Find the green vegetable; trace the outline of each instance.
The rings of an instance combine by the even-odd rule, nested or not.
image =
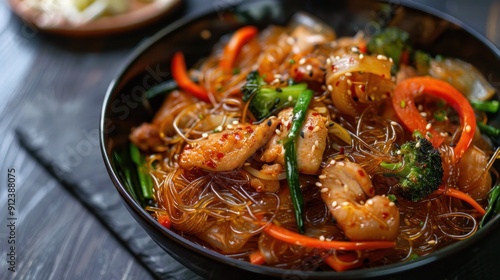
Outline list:
[[[178,89],[178,86],[175,80],[171,80],[164,82],[154,86],[146,91],[145,95],[146,99],[150,99],[159,95],[162,95],[170,92],[176,89]]]
[[[496,113],[499,111],[500,107],[500,102],[496,100],[478,101],[471,100],[470,102],[472,107],[477,110],[489,113]]]
[[[396,70],[402,61],[404,55],[409,55],[411,52],[411,45],[410,38],[408,33],[398,28],[394,27],[389,27],[383,29],[378,33],[373,36],[370,40],[367,45],[367,49],[369,53],[374,54],[380,54],[384,55],[393,59],[395,68]]]
[[[423,74],[421,75],[428,74],[430,65],[432,58],[429,54],[420,50],[416,50],[413,55],[413,63],[418,73]]]
[[[307,84],[303,83],[292,85],[285,87],[279,87],[268,85],[259,74],[256,70],[248,74],[246,84],[242,87],[243,99],[244,102],[249,102],[249,109],[256,119],[256,123],[257,123],[263,120],[287,107],[291,107],[295,105],[301,93],[307,89]]]
[[[285,170],[291,197],[294,208],[297,225],[300,233],[305,233],[305,228],[303,218],[303,196],[300,187],[296,146],[296,139],[299,134],[301,128],[307,112],[307,109],[314,93],[310,90],[303,90],[300,94],[293,110],[292,125],[283,145],[285,149]]]
[[[480,223],[480,228],[481,228],[494,216],[500,213],[500,185],[496,185],[490,192],[488,200],[488,207],[486,213],[483,217]]]
[[[489,136],[494,137],[499,137],[500,135],[500,128],[495,127],[491,125],[486,124],[478,121],[476,124],[477,124],[477,126],[482,133],[484,133]]]
[[[391,163],[383,162],[379,165],[389,171],[385,174],[391,176],[395,176],[400,179],[398,191],[403,198],[414,201],[421,200],[438,189],[442,182],[443,172],[442,162],[439,151],[433,147],[430,141],[425,138],[417,137],[417,141],[410,141],[403,144],[399,150],[401,157],[401,162]]]
[[[142,191],[143,198],[149,199],[153,198],[152,189],[153,191],[153,184],[151,176],[144,170],[145,166],[145,159],[138,148],[138,147],[131,143],[130,146],[130,155],[133,162],[135,163],[138,177],[140,186]]]

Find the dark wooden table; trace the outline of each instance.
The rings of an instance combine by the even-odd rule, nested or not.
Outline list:
[[[212,9],[237,2],[230,0],[203,1],[199,0],[186,0],[184,6],[174,14],[160,23],[126,36],[102,38],[93,40],[72,40],[46,35],[21,21],[11,13],[5,1],[0,2],[0,203],[0,279],[154,279],[155,277],[129,249],[109,231],[105,223],[100,220],[34,158],[18,142],[14,129],[31,125],[25,121],[38,113],[43,106],[50,106],[53,101],[66,104],[65,108],[71,110],[74,100],[82,100],[82,95],[94,95],[103,96],[109,83],[128,55],[142,40],[173,20],[208,9]],[[496,45],[500,47],[500,0],[448,0],[444,1],[414,0],[450,14],[465,22],[492,40]],[[7,183],[15,179],[15,215],[9,217],[8,206],[8,194]],[[57,121],[38,125],[56,127],[55,133],[62,135],[73,132],[67,121],[59,128]],[[89,134],[90,149],[98,149],[98,145],[92,141],[95,131],[76,131],[84,137]],[[9,263],[10,247],[15,239],[15,263]],[[60,143],[61,153],[68,153],[77,148]],[[55,110],[53,119],[64,118],[69,112]],[[13,221],[15,225],[14,231],[9,226]],[[89,120],[75,119],[75,123]],[[84,156],[79,164],[85,164]],[[14,266],[15,272],[9,271]]]

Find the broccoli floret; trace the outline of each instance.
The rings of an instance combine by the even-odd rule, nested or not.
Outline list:
[[[247,76],[247,80],[242,88],[243,98],[242,98],[244,102],[249,102],[249,109],[256,119],[257,123],[278,112],[284,108],[294,106],[301,92],[307,89],[307,84],[305,83],[295,84],[284,87],[273,86],[266,83],[263,78],[257,71],[252,71]]]
[[[367,45],[367,49],[369,53],[374,54],[381,54],[392,58],[394,62],[394,66],[397,68],[401,62],[401,60],[405,52],[406,52],[408,56],[411,52],[411,46],[410,37],[408,33],[398,28],[394,27],[389,27],[383,29],[371,38]]]
[[[393,163],[381,162],[381,167],[395,171],[392,173],[387,173],[388,176],[394,175],[400,179],[398,191],[403,198],[414,201],[419,201],[426,197],[438,189],[442,182],[443,173],[442,160],[439,151],[433,147],[430,141],[424,138],[418,137],[416,141],[411,141],[407,142],[401,146],[398,152],[401,156],[401,162]]]

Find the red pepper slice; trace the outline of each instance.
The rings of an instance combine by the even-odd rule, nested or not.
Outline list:
[[[238,29],[232,36],[228,43],[224,48],[222,57],[218,65],[226,72],[231,72],[233,69],[235,61],[244,45],[249,42],[252,38],[256,36],[258,32],[257,28],[253,26],[245,26]]]
[[[191,94],[197,98],[201,100],[206,102],[210,102],[207,90],[199,85],[193,82],[188,75],[184,56],[182,52],[177,52],[173,55],[172,60],[171,69],[172,75],[178,86],[183,90]]]
[[[460,138],[454,147],[455,157],[455,161],[459,160],[471,144],[476,128],[475,114],[469,102],[461,93],[448,83],[431,77],[413,77],[400,82],[396,87],[393,94],[392,103],[397,115],[409,131],[418,131],[428,139],[436,147],[440,146],[444,140],[443,136],[433,128],[429,128],[427,122],[421,115],[415,105],[414,98],[420,94],[428,94],[442,99],[448,103],[459,115],[462,128],[462,132]]]

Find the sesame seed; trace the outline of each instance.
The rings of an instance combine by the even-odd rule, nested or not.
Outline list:
[[[329,84],[327,86],[328,91],[332,92],[333,90],[333,86]]]
[[[352,91],[349,89],[348,88],[347,93],[350,95],[352,95]]]
[[[250,166],[250,163],[249,162],[245,162],[244,165],[245,166]]]
[[[392,64],[393,63],[393,59],[390,57],[389,56],[389,60]]]
[[[320,192],[323,193],[325,193],[329,191],[329,189],[325,187],[326,188],[322,188]]]
[[[349,87],[350,86],[352,85],[352,81],[349,79],[347,79],[347,83]]]
[[[423,117],[427,117],[427,113],[425,112],[420,112],[420,115]]]
[[[308,71],[311,71],[312,69],[312,65],[308,64],[306,67],[307,72]]]
[[[471,128],[472,129],[470,125],[468,125],[465,127],[465,131],[468,133],[471,132]]]
[[[333,64],[332,63],[331,59],[329,58],[326,59],[326,64],[329,65]]]
[[[343,162],[339,162],[339,166],[345,166],[345,163]]]
[[[315,140],[314,145],[319,147],[319,141],[317,140]],[[317,127],[318,129],[320,128],[318,127]]]
[[[429,245],[433,245],[437,243],[436,242],[435,240],[429,240],[428,243]]]
[[[379,56],[378,54],[376,58],[380,60],[387,60],[387,57],[383,55],[379,54]]]
[[[375,204],[374,203],[373,200],[370,199],[366,201],[366,204],[371,205]]]
[[[293,99],[293,98],[290,94],[290,96],[288,96],[288,100],[290,103]]]
[[[349,190],[348,185],[346,184],[343,185],[344,192],[348,192]]]
[[[336,202],[338,201],[333,201],[331,205],[333,206],[331,207],[336,207],[338,203]]]
[[[235,120],[231,123],[234,125],[238,125],[239,123],[239,121],[237,120]]]
[[[330,165],[335,165],[336,163],[336,162],[333,158],[330,162]]]
[[[352,73],[350,72],[346,72],[345,75],[346,76],[350,77],[351,75],[352,77]]]
[[[294,37],[287,37],[286,42],[291,45],[293,45],[295,42],[296,41]]]
[[[233,129],[234,128],[233,125],[230,124],[226,126],[228,129]]]
[[[354,47],[351,48],[351,51],[354,52],[359,52],[359,49],[358,48],[354,46]]]
[[[346,206],[350,205],[350,203],[346,201],[345,201],[341,203],[342,206]]]
[[[417,107],[418,110],[421,111],[423,110],[423,107],[420,103]]]
[[[335,56],[335,59],[338,60],[340,59],[340,56]]]
[[[276,129],[275,132],[277,135],[281,135],[281,131],[278,129]]]
[[[306,58],[301,58],[298,63],[301,65],[305,64],[306,60]]]
[[[448,135],[448,133],[446,132],[440,132],[440,135],[444,137],[447,137]]]
[[[392,121],[389,123],[393,126],[397,126],[400,124],[396,123],[398,122]]]
[[[318,187],[322,187],[322,184],[320,182],[316,182],[315,185]]]
[[[325,179],[328,177],[326,175],[322,174],[323,175],[319,175],[318,178],[321,179]]]
[[[420,148],[421,144],[421,143],[419,140],[415,145],[416,148]]]
[[[390,203],[389,201],[389,206],[393,207],[394,205],[395,207],[395,203],[391,201]]]
[[[312,145],[311,150],[311,152],[314,152],[316,148],[316,146],[314,145]]]
[[[208,138],[208,133],[203,133],[202,136],[204,138]]]
[[[320,127],[319,129],[319,126],[315,126],[312,132],[315,132],[319,131]],[[317,142],[316,140],[315,144]]]
[[[426,130],[430,130],[432,126],[431,122],[430,124],[429,122],[426,126]]]
[[[322,234],[319,238],[319,240],[324,241],[325,241],[325,238]]]
[[[274,79],[271,83],[272,85],[280,83],[280,79]]]
[[[360,54],[359,57],[360,60],[364,58],[364,55],[362,54]]]

